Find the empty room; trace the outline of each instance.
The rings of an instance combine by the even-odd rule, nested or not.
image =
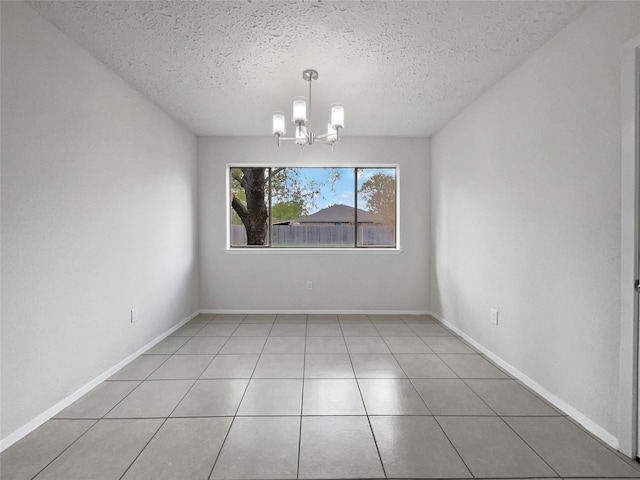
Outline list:
[[[0,6],[1,303],[0,308],[0,478],[4,480],[423,479],[638,479],[638,318],[640,210],[640,1],[137,1],[1,1]]]

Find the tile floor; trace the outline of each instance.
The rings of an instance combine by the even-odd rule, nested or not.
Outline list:
[[[2,479],[109,480],[288,479],[409,478],[640,478],[639,465],[618,455],[483,357],[433,319],[426,316],[350,315],[202,315],[187,324],[2,454],[0,465]]]

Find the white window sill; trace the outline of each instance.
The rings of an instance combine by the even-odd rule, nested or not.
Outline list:
[[[310,255],[326,255],[330,254],[343,255],[360,255],[373,254],[378,255],[383,254],[400,254],[404,251],[400,248],[307,248],[266,247],[268,248],[258,247],[237,247],[233,248],[227,247],[224,252],[228,254],[253,255]]]

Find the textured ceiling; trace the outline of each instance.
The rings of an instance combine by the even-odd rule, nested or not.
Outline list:
[[[581,13],[588,3],[555,1],[365,1],[361,2],[117,1],[41,1],[29,2],[36,11],[198,135],[270,135],[272,112],[279,109],[289,114],[293,96],[307,95],[307,84],[300,75],[305,68],[319,70],[319,80],[313,83],[312,129],[319,133],[326,129],[329,103],[342,102],[345,107],[345,135],[418,136],[430,135]]]

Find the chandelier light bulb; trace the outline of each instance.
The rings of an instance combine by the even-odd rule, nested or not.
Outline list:
[[[282,136],[286,134],[285,120],[285,116],[282,112],[277,112],[273,114],[273,126],[272,133],[275,135],[282,135]]]
[[[305,123],[307,120],[307,100],[303,97],[296,97],[293,102],[293,122],[300,122]]]
[[[331,107],[331,124],[336,128],[344,128],[344,107],[340,104],[334,103]]]

